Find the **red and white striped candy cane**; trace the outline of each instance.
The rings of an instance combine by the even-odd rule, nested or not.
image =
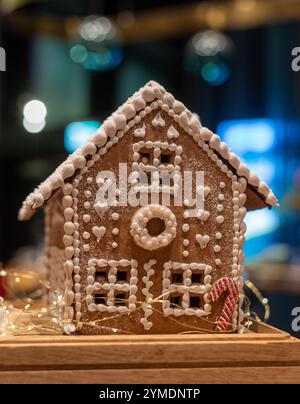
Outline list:
[[[227,277],[223,277],[216,281],[213,285],[211,291],[211,296],[212,302],[216,302],[220,297],[223,293],[228,291],[229,293],[225,300],[219,319],[218,318],[216,329],[219,331],[226,331],[230,325],[233,313],[234,308],[238,301],[239,295],[239,288],[237,282],[231,278]]]

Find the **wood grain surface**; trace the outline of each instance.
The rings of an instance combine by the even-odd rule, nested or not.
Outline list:
[[[242,335],[232,334],[152,335],[116,336],[32,336],[0,337],[0,383],[112,383],[116,380],[120,383],[192,383],[200,384],[209,383],[300,383],[300,341],[272,327],[262,324],[256,324],[254,331]]]

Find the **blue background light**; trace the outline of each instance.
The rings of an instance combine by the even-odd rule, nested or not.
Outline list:
[[[73,152],[82,145],[88,140],[90,136],[94,134],[100,126],[100,122],[96,121],[84,121],[80,122],[73,122],[68,125],[65,129],[64,140],[64,145],[67,152],[71,153]]]
[[[275,133],[279,125],[275,120],[263,119],[231,120],[220,123],[218,127],[217,132],[230,147],[238,154],[242,154],[249,151],[258,152],[264,152],[270,150],[275,144]]]
[[[229,68],[223,63],[219,62],[217,63],[206,63],[201,69],[201,74],[204,80],[213,86],[217,86],[222,84],[229,78],[230,74]]]
[[[280,140],[283,130],[283,121],[264,118],[257,118],[253,119],[230,120],[221,122],[217,128],[217,132],[223,140],[227,143],[231,150],[237,154],[248,166],[255,173],[272,188],[277,196],[280,197],[281,184],[279,179],[284,169],[284,165],[281,158],[280,147]],[[245,252],[248,260],[252,258],[274,242],[276,235],[275,231],[279,229],[280,223],[278,210],[264,210],[247,213],[245,221],[247,225]]]

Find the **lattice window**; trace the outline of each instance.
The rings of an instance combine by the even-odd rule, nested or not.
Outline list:
[[[157,141],[141,141],[133,144],[133,158],[132,171],[138,174],[136,178],[139,178],[139,182],[136,187],[138,191],[142,186],[144,191],[151,192],[155,186],[160,191],[167,191],[174,194],[175,186],[180,180],[180,176],[176,175],[180,173],[181,156],[182,152],[182,147],[172,143]]]
[[[173,262],[170,261],[164,264],[163,277],[163,293],[164,297],[163,308],[164,315],[173,315],[177,316],[184,315],[194,315],[201,316],[209,314],[210,310],[209,299],[209,291],[211,287],[211,275],[210,277],[211,268],[209,265],[198,263],[190,263],[192,264]]]
[[[91,311],[98,310],[104,312],[118,312],[123,313],[132,311],[136,308],[137,276],[137,262],[134,260],[129,260],[123,259],[119,261],[113,260],[95,259],[91,259],[88,264],[88,275],[87,298],[88,309]]]

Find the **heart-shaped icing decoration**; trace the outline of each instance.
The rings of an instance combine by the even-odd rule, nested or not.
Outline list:
[[[167,133],[167,137],[170,138],[177,138],[179,137],[179,133],[173,125],[171,125],[168,130]]]
[[[158,126],[163,127],[165,126],[165,122],[160,113],[157,113],[157,114],[154,118],[152,122],[153,127],[154,126]]]
[[[205,186],[205,187],[201,185],[197,187],[197,194],[199,194],[205,198],[206,198],[209,193],[210,193],[211,189],[209,186]]]
[[[201,221],[201,224],[204,224],[207,220],[210,215],[210,212],[208,211],[199,210],[197,214],[197,218]]]
[[[97,202],[99,203],[94,204],[94,208],[100,217],[103,218],[104,215],[109,208],[108,204],[106,203],[101,203]]]
[[[196,234],[196,240],[200,246],[201,249],[205,249],[210,240],[210,237],[208,235],[204,235]]]
[[[92,229],[93,234],[94,234],[97,239],[97,242],[99,242],[102,237],[103,237],[106,232],[106,228],[104,226],[98,227],[99,226],[94,226]]]
[[[134,132],[133,132],[136,137],[144,137],[146,133],[146,129],[144,124],[143,126],[134,130]]]

